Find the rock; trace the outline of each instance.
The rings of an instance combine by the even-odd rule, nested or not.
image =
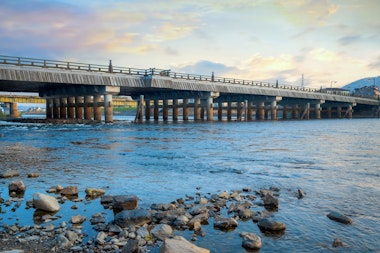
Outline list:
[[[166,238],[164,241],[163,245],[161,246],[160,253],[210,253],[210,250],[203,248],[197,246],[191,243],[181,236],[176,236],[172,238]]]
[[[56,198],[43,194],[39,193],[35,193],[33,196],[33,205],[38,209],[45,211],[52,212],[56,212],[61,209]]]
[[[86,196],[90,197],[92,198],[101,196],[105,194],[105,190],[101,189],[93,188],[86,188],[85,193],[86,191]]]
[[[245,249],[250,250],[257,250],[261,248],[262,246],[262,241],[260,237],[252,233],[243,232],[239,235],[242,237],[242,245]]]
[[[3,173],[0,173],[0,178],[7,178],[16,177],[20,175],[18,171],[14,170],[9,170]]]
[[[29,178],[35,178],[39,177],[39,173],[30,173],[26,176]]]
[[[104,232],[102,231],[98,233],[96,237],[96,243],[101,245],[105,244],[105,241],[107,237],[107,234]]]
[[[224,192],[223,192],[217,196],[220,198],[227,199],[231,198],[230,197],[230,194],[226,191]]]
[[[208,212],[208,210],[206,206],[205,205],[197,204],[190,208],[187,212],[192,215],[197,215],[203,213]]]
[[[59,234],[59,236],[58,234],[55,240],[57,245],[60,249],[66,249],[72,246],[72,244],[63,234]]]
[[[79,214],[75,216],[72,216],[71,219],[71,223],[74,224],[78,224],[83,223],[86,219],[86,217],[82,216]]]
[[[67,186],[69,187],[65,187],[59,192],[63,195],[78,195],[78,190],[77,186]]]
[[[333,211],[328,214],[327,213],[327,217],[338,222],[346,224],[350,224],[352,223],[352,219],[343,214],[340,213],[336,211]]]
[[[16,180],[18,181],[13,181],[9,183],[8,187],[9,191],[9,193],[14,192],[17,194],[21,194],[25,192],[26,188],[25,184],[20,180]]]
[[[43,230],[45,232],[52,232],[55,228],[54,224],[49,224],[45,226]]]
[[[191,228],[193,228],[194,227],[194,223],[198,221],[198,222],[203,223],[207,223],[210,216],[208,212],[206,213],[204,213],[197,215],[190,219],[190,220],[187,225]]]
[[[126,210],[122,211],[115,216],[115,224],[123,228],[124,228],[132,226],[141,226],[151,221],[151,214],[147,211],[143,209],[137,209],[135,210]]]
[[[332,247],[335,247],[333,248],[338,247],[343,247],[344,245],[341,239],[337,238],[335,238],[332,244]]]
[[[167,237],[171,236],[173,234],[173,230],[172,227],[166,224],[158,224],[150,231],[153,236],[158,239],[162,241]]]
[[[181,215],[177,217],[174,222],[175,225],[180,227],[185,226],[186,226],[189,221],[189,218],[188,217],[184,215]]]
[[[112,203],[114,198],[113,196],[109,195],[103,195],[101,198],[101,204],[103,205],[107,205]]]
[[[139,228],[136,232],[136,234],[142,238],[145,238],[149,236],[150,234],[146,226],[143,226]]]
[[[224,230],[228,230],[232,228],[234,228],[238,226],[238,222],[235,219],[231,218],[224,218],[217,216],[214,219],[214,227],[217,228]]]
[[[286,229],[286,225],[284,223],[269,219],[261,219],[258,223],[259,228],[264,231],[279,231],[284,230]]]
[[[112,225],[109,225],[108,233],[109,232],[114,234],[118,234],[122,232],[123,231],[119,226],[111,224]]]
[[[277,208],[278,208],[279,204],[279,202],[278,198],[276,198],[271,194],[268,192],[263,198],[264,206],[268,207]]]
[[[298,189],[298,199],[302,199],[306,194],[304,193],[302,189]]]
[[[83,250],[83,248],[79,246],[75,246],[70,248],[70,252],[82,252]]]
[[[114,196],[112,204],[113,210],[119,211],[126,210],[133,210],[138,208],[138,197],[131,195],[117,195],[119,196]]]
[[[47,192],[50,193],[56,193],[60,192],[63,188],[63,186],[57,185],[58,186],[53,186],[48,189]]]
[[[250,209],[246,208],[247,209],[240,210],[238,214],[240,218],[245,219],[252,218],[255,214],[255,212]]]
[[[66,231],[65,236],[70,242],[74,244],[75,242],[78,238],[78,236],[75,232],[71,231]]]
[[[139,241],[134,239],[130,239],[132,240],[129,240],[127,244],[123,247],[121,253],[139,253],[141,252],[139,248]]]

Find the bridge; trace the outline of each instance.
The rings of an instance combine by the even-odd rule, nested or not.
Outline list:
[[[110,61],[109,65],[102,65],[72,62],[57,61],[7,56],[0,56],[0,91],[11,92],[31,92],[38,93],[40,97],[46,100],[46,119],[81,119],[101,121],[103,107],[105,122],[113,122],[113,97],[117,95],[130,96],[138,102],[136,117],[137,121],[150,120],[153,112],[153,119],[158,121],[161,115],[164,121],[168,120],[170,111],[173,121],[180,120],[179,111],[182,111],[182,121],[190,120],[190,112],[193,120],[197,121],[205,119],[209,121],[217,120],[277,120],[278,118],[289,119],[373,117],[379,117],[380,103],[379,99],[325,93],[320,90],[301,87],[288,86],[279,84],[221,77],[178,73],[166,70],[152,68],[148,69],[140,69],[124,67],[114,67]]]

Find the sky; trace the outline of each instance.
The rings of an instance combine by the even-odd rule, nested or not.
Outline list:
[[[146,69],[150,68],[169,69],[176,72],[209,75],[213,72],[217,76],[258,81],[277,82],[281,84],[316,88],[325,87],[340,87],[364,77],[380,76],[380,0],[177,0],[0,0],[0,55],[56,60],[108,65],[110,59],[115,66],[141,68]]]

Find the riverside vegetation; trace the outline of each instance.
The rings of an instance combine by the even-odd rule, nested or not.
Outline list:
[[[213,250],[196,246],[195,243],[199,237],[207,237],[206,224],[212,223],[214,229],[228,232],[233,230],[242,222],[255,222],[260,229],[261,235],[248,231],[239,233],[243,246],[247,251],[258,250],[263,247],[263,242],[266,236],[276,236],[286,234],[286,224],[276,219],[281,195],[281,189],[274,187],[252,191],[249,187],[238,190],[226,191],[204,194],[198,193],[174,200],[170,203],[159,203],[153,204],[147,209],[140,208],[138,204],[138,197],[133,195],[107,195],[105,189],[87,188],[84,199],[78,198],[78,188],[74,186],[55,186],[45,189],[46,193],[34,193],[32,199],[26,201],[23,197],[26,187],[21,179],[13,180],[9,179],[20,176],[20,172],[13,170],[0,174],[0,178],[5,178],[10,180],[8,184],[8,199],[4,199],[6,194],[0,191],[0,209],[1,213],[14,211],[21,206],[21,202],[26,202],[26,209],[34,210],[34,225],[21,226],[17,224],[6,224],[2,221],[0,229],[0,249],[5,250],[13,250],[18,249],[22,252],[116,252],[127,253],[161,252],[165,253],[180,252],[209,252]],[[74,204],[71,209],[78,209],[76,203],[97,201],[106,209],[112,209],[114,214],[114,220],[107,222],[104,213],[93,213],[88,217],[78,214],[69,218],[60,213],[61,205]],[[352,220],[344,214],[335,211],[327,214],[327,218],[346,224],[351,224]],[[84,231],[82,225],[87,219],[96,232],[94,237],[87,236],[89,231]],[[175,231],[192,230],[192,236],[188,240],[181,236],[176,236]],[[331,247],[341,247],[346,245],[338,238],[334,238]],[[294,198],[302,199],[307,195],[299,188],[294,194]],[[35,178],[39,177],[39,173],[29,173],[28,177]],[[67,219],[58,224],[54,221],[58,219]]]

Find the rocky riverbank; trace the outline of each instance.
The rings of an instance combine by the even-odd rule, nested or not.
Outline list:
[[[8,190],[8,200],[4,192],[0,193],[0,209],[2,213],[15,211],[24,201],[27,210],[34,211],[33,220],[30,225],[6,224],[6,221],[0,219],[0,248],[4,251],[17,249],[21,252],[137,252],[161,252],[165,253],[180,252],[210,252],[211,248],[203,248],[195,245],[197,240],[208,236],[205,226],[213,223],[213,228],[222,231],[233,231],[242,222],[254,222],[259,228],[262,234],[256,234],[249,231],[245,231],[240,233],[242,247],[249,251],[258,250],[263,247],[263,236],[276,234],[283,235],[286,230],[286,224],[276,218],[276,214],[280,204],[281,190],[275,187],[255,190],[248,188],[213,193],[188,195],[179,198],[169,203],[156,203],[147,208],[140,208],[138,196],[130,195],[108,195],[105,189],[87,188],[85,192],[85,198],[80,199],[77,186],[53,186],[46,189],[42,189],[44,193],[34,193],[32,199],[24,200],[23,195],[27,186],[20,180],[10,180],[14,177],[19,177],[20,173],[16,171],[10,171],[0,174],[0,178],[9,179]],[[85,212],[68,218],[59,212],[63,205],[71,204],[73,209],[77,208],[75,204],[80,202],[97,202],[106,210],[111,209],[114,215],[113,220],[108,223],[104,212],[93,213],[87,217]],[[331,212],[326,217],[345,224],[353,223],[351,219],[339,212]],[[91,223],[91,229],[97,232],[92,238],[82,225],[86,221]],[[187,239],[181,236],[176,235],[176,231],[191,231],[192,237]],[[302,199],[306,196],[302,189],[294,190],[294,197]],[[345,245],[336,237],[331,247],[339,247]],[[31,173],[30,177],[38,177],[38,173]],[[57,219],[64,220],[57,224]]]

